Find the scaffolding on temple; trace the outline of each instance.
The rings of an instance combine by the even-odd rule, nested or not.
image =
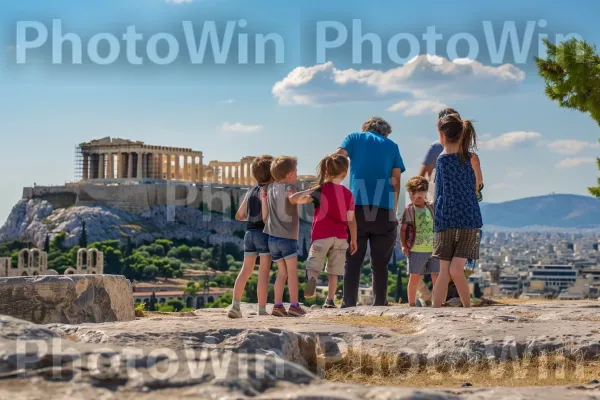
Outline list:
[[[84,167],[82,150],[80,145],[79,145],[75,147],[74,152],[74,182],[78,182],[82,180],[83,180],[83,173]]]

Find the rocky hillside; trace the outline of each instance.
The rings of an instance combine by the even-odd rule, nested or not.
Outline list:
[[[62,231],[68,235],[65,244],[68,248],[77,244],[82,231],[82,222],[85,222],[88,242],[131,238],[133,243],[139,244],[161,238],[167,239],[192,240],[201,239],[210,246],[230,242],[242,247],[243,241],[240,236],[245,230],[245,224],[228,218],[220,214],[207,213],[191,208],[161,205],[140,214],[129,213],[105,207],[72,207],[64,209],[54,209],[50,203],[42,199],[20,200],[10,214],[5,224],[0,230],[0,243],[15,240],[30,241],[41,247],[47,235],[51,238]],[[310,226],[302,223],[300,231],[300,243],[310,240]],[[300,252],[304,248],[300,245]]]

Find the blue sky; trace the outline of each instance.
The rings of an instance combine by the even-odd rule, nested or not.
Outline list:
[[[0,148],[0,221],[4,221],[14,203],[20,198],[23,185],[60,184],[73,179],[74,148],[78,143],[106,136],[129,138],[153,144],[191,147],[204,152],[204,159],[228,161],[265,153],[297,155],[301,173],[313,173],[319,158],[336,149],[346,134],[359,130],[361,123],[371,115],[381,115],[393,124],[392,138],[399,144],[409,175],[415,174],[428,144],[437,138],[435,112],[446,104],[458,109],[464,117],[473,118],[481,141],[480,153],[486,186],[485,201],[500,201],[555,192],[584,194],[599,174],[593,163],[600,150],[597,145],[600,129],[587,115],[559,108],[543,96],[543,83],[537,76],[532,58],[538,53],[538,34],[577,34],[590,42],[600,45],[600,3],[592,0],[550,5],[547,1],[513,1],[491,2],[455,0],[450,7],[447,2],[353,1],[125,0],[81,1],[71,0],[22,0],[0,4],[0,133],[3,139]],[[181,22],[190,20],[198,37],[206,21],[214,21],[222,34],[228,21],[246,20],[246,28],[237,27],[227,63],[216,65],[209,51],[203,64],[191,64]],[[143,37],[135,51],[144,59],[143,65],[131,65],[122,40],[118,60],[111,65],[95,66],[86,53],[91,38],[104,32],[120,39],[130,25]],[[500,63],[490,56],[483,21],[489,21],[496,36],[513,21],[522,41],[529,20],[534,22],[532,47],[522,63],[509,46]],[[63,65],[52,65],[53,20],[61,20],[63,33],[76,33],[82,40],[83,64],[71,65],[71,45],[63,46]],[[170,33],[179,45],[179,58],[171,65],[155,65],[149,60],[146,45],[152,34]],[[323,20],[345,25],[349,37],[342,47],[326,51],[325,64],[318,64],[317,31]],[[419,57],[411,63],[400,63],[386,52],[392,36],[403,33],[416,36],[419,48],[412,52]],[[42,48],[25,50],[18,42],[17,29],[23,21],[34,21],[48,29],[48,41]],[[470,64],[454,60],[445,48],[453,34],[470,34],[480,49]],[[361,63],[352,47],[353,19],[361,22],[362,34],[375,33],[382,42],[382,63],[373,63],[370,43],[364,43]],[[283,62],[275,64],[274,47],[266,47],[266,64],[255,65],[254,34],[279,34],[283,43]],[[435,58],[428,59],[425,41],[421,38],[432,25],[441,36]],[[249,64],[237,64],[239,33],[249,34]],[[464,39],[457,46],[457,57],[466,57],[469,49]],[[399,57],[410,55],[406,39],[399,46]],[[163,58],[168,52],[164,40],[157,49]],[[18,53],[26,51],[26,63],[17,63]],[[331,27],[326,40],[334,40],[335,33]],[[107,54],[106,42],[99,53]]]

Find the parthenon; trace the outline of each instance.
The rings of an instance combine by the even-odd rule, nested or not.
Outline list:
[[[251,166],[254,156],[245,156],[239,161],[210,161],[207,166],[203,164],[203,152],[185,148],[148,145],[143,142],[107,137],[80,144],[76,151],[75,174],[78,181],[117,181],[128,180],[173,181],[197,183],[246,186],[257,184],[251,173]],[[315,180],[313,176],[303,176],[299,181],[308,181]]]
[[[82,158],[76,161],[76,175],[81,175],[81,180],[143,179],[149,179],[202,182],[204,174],[203,159],[202,152],[186,148],[169,147],[148,145],[143,142],[108,137],[80,144],[77,156]]]

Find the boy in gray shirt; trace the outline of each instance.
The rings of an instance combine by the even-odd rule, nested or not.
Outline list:
[[[267,221],[263,232],[269,235],[268,245],[273,261],[277,263],[278,273],[274,289],[275,301],[272,315],[282,317],[289,315],[299,317],[307,314],[298,301],[298,252],[299,218],[297,205],[291,204],[289,197],[298,192],[295,184],[297,180],[297,161],[296,157],[280,156],[273,160],[271,166],[271,174],[275,183],[270,184],[267,191],[263,191],[263,197],[267,197],[263,204],[263,216]],[[290,300],[290,308],[286,311],[283,305],[283,297],[286,281],[287,281]]]

